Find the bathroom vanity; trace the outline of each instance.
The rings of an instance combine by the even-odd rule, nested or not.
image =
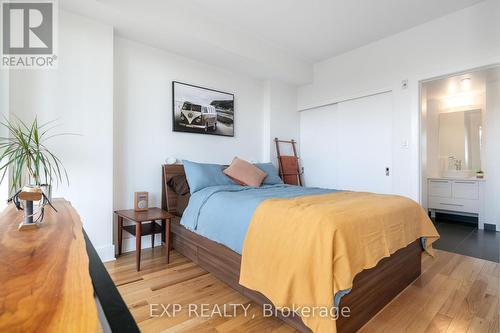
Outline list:
[[[435,108],[431,117],[433,122],[427,124],[428,131],[427,136],[426,178],[427,207],[433,218],[436,212],[443,212],[457,215],[478,216],[478,229],[484,229],[485,217],[485,179],[476,177],[477,172],[482,169],[482,143],[483,139],[482,108],[460,109],[449,109]]]
[[[478,216],[478,229],[484,229],[484,187],[485,179],[469,178],[449,178],[438,177],[434,178],[428,178],[428,208],[434,218],[436,211],[469,216]]]

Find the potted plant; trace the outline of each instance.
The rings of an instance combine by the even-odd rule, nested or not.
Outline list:
[[[17,118],[11,120],[6,120],[0,124],[8,130],[9,135],[6,137],[0,137],[0,171],[2,174],[0,182],[3,182],[7,176],[10,181],[10,193],[17,195],[23,191],[26,192],[41,193],[41,197],[51,198],[51,187],[54,181],[61,182],[65,180],[69,183],[67,173],[59,158],[53,152],[47,148],[46,143],[49,139],[65,134],[52,134],[51,131],[54,127],[48,126],[54,122],[45,123],[40,126],[36,117],[30,125]]]

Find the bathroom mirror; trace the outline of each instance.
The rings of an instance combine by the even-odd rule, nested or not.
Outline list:
[[[466,110],[468,111],[443,112],[439,114],[439,153],[442,165],[442,170],[469,170],[475,172],[481,170],[482,123],[482,117],[481,110]]]

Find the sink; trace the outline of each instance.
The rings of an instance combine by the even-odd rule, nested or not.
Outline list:
[[[475,172],[471,170],[446,170],[442,172],[442,177],[447,178],[459,178],[457,179],[466,178],[471,178],[475,177]]]

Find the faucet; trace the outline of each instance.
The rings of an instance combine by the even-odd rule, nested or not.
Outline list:
[[[453,156],[449,156],[448,159],[448,169],[454,169],[457,171],[463,170],[462,169],[462,161],[457,159]]]
[[[455,162],[456,160],[454,156],[449,156],[448,159],[448,170],[452,170],[455,164]]]

